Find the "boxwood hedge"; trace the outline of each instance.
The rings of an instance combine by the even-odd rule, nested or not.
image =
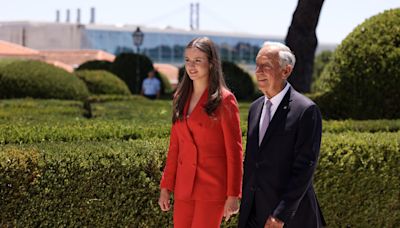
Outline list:
[[[158,185],[165,160],[168,138],[161,139],[124,141],[117,140],[94,142],[49,143],[23,145],[10,145],[0,146],[0,221],[0,226],[35,227],[43,226],[56,227],[74,226],[103,227],[171,227],[171,213],[162,213],[157,206]],[[325,216],[330,227],[400,227],[400,175],[400,133],[357,133],[351,132],[339,134],[323,134],[321,156],[315,177],[316,190]],[[230,222],[224,223],[223,227],[235,227],[237,220],[236,215]]]
[[[23,97],[42,98],[52,98],[61,99],[80,100],[85,98],[89,95],[86,85],[80,79],[64,70],[43,62],[29,60],[27,61],[18,61],[12,62],[0,68],[0,98],[19,98]]]
[[[115,75],[107,71],[103,70],[81,70],[74,72],[78,77],[84,81],[90,93],[95,95],[102,94],[108,94],[131,95],[130,91],[124,81],[123,81]]]
[[[320,107],[325,117],[340,119],[352,118],[355,119],[382,119],[380,118],[393,119],[400,118],[400,105],[398,105],[400,98],[399,87],[400,89],[400,69],[399,65],[400,59],[400,8],[386,11],[370,18],[355,28],[353,32],[348,35],[334,52],[332,60],[325,68],[316,86],[322,94],[316,100]]]

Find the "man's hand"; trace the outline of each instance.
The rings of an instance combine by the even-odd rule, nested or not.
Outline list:
[[[266,223],[264,227],[265,228],[283,228],[284,224],[283,222],[278,219],[271,216],[270,216],[266,222]]]
[[[163,188],[160,192],[160,196],[158,202],[159,205],[162,211],[169,211],[171,207],[170,204],[170,193],[168,189]]]
[[[225,221],[228,221],[232,214],[237,214],[239,210],[239,201],[238,197],[236,197],[228,196],[228,197],[225,203],[224,208],[224,212],[223,216],[225,217]]]

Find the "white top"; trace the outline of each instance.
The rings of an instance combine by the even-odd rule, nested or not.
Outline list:
[[[160,81],[155,77],[151,78],[145,78],[142,84],[142,88],[145,95],[157,95],[157,94],[160,90]]]
[[[262,126],[265,115],[266,108],[265,107],[267,101],[270,100],[270,101],[272,104],[270,110],[270,119],[271,121],[278,107],[283,99],[283,98],[289,89],[291,85],[287,82],[286,81],[286,85],[283,90],[282,90],[276,95],[270,99],[265,96],[264,104],[260,120],[260,126]]]

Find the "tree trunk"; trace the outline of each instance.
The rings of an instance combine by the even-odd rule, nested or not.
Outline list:
[[[293,15],[292,21],[287,34],[285,42],[289,48],[293,51],[296,57],[296,64],[292,73],[288,80],[294,88],[300,92],[305,93],[310,92],[311,83],[315,53],[316,48],[318,43],[316,33],[316,27],[318,23],[320,13],[324,0],[299,0],[297,7]]]

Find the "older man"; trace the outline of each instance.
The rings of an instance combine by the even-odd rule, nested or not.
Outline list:
[[[266,42],[259,52],[256,58],[256,75],[258,87],[264,95],[252,103],[249,111],[246,155],[244,165],[243,194],[240,210],[239,228],[286,227],[311,228],[324,226],[325,222],[320,209],[313,186],[312,179],[317,164],[320,148],[322,125],[320,112],[316,104],[306,97],[295,91],[287,81],[295,63],[295,56],[288,47],[283,44],[274,42]]]

